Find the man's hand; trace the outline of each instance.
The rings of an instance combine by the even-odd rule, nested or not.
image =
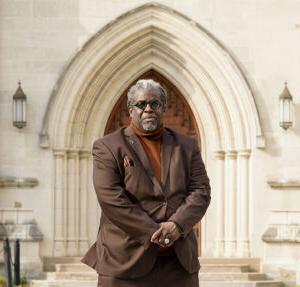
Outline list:
[[[164,222],[162,222],[159,229],[154,232],[151,238],[151,242],[157,244],[161,247],[169,247],[173,245],[176,240],[180,237],[180,231],[179,229],[174,222],[168,221]]]

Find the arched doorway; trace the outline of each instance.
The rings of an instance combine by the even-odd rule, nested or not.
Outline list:
[[[53,205],[51,209],[53,213],[53,232],[51,240],[53,256],[82,255],[96,235],[91,234],[97,224],[90,221],[97,217],[89,211],[98,208],[95,198],[90,199],[94,193],[91,183],[91,146],[93,141],[103,135],[113,109],[132,80],[152,69],[169,79],[181,92],[193,113],[201,136],[202,154],[212,183],[215,196],[206,216],[202,219],[202,254],[208,256],[250,256],[251,198],[253,182],[251,174],[253,168],[251,158],[253,153],[257,147],[264,148],[264,139],[253,95],[246,78],[228,50],[212,35],[204,28],[179,12],[158,3],[148,3],[123,15],[104,27],[88,41],[69,63],[54,89],[48,105],[40,135],[40,145],[44,148],[51,148],[53,156]]]
[[[158,72],[153,69],[151,69],[144,73],[130,84],[123,93],[115,105],[110,115],[106,125],[104,134],[107,134],[129,124],[130,123],[130,119],[127,107],[127,94],[130,87],[139,79],[152,79],[160,83],[166,91],[168,96],[167,109],[164,118],[164,122],[165,126],[192,137],[196,138],[200,148],[200,136],[196,121],[191,109],[181,93],[172,82]],[[200,222],[195,226],[194,230],[197,237],[198,249],[198,255],[201,256],[201,224]]]

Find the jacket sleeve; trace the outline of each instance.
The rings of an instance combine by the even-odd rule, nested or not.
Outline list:
[[[180,226],[183,232],[183,237],[186,237],[192,229],[195,224],[201,220],[205,213],[210,203],[210,188],[209,179],[207,175],[205,167],[203,162],[201,156],[197,143],[194,141],[193,151],[190,170],[190,178],[188,186],[187,196],[180,206],[177,209],[175,213],[173,213],[169,219],[169,221],[173,221]]]
[[[98,140],[93,144],[93,181],[99,204],[100,204],[102,211],[105,215],[112,223],[125,232],[132,238],[138,241],[146,247],[150,246],[150,239],[152,235],[160,226],[137,204],[132,202],[126,193],[123,182],[117,162],[109,148],[105,144]]]

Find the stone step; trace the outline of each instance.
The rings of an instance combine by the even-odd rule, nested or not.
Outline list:
[[[283,283],[279,281],[268,280],[264,281],[201,281],[200,279],[200,286],[203,287],[284,287]]]
[[[58,272],[92,272],[93,270],[92,268],[82,263],[74,263],[68,264],[68,263],[66,264],[56,264],[55,267],[55,271]]]
[[[239,281],[200,281],[200,286],[203,287],[284,287],[283,283],[276,281]],[[84,281],[74,280],[52,280],[54,281],[46,280],[32,280],[29,286],[32,287],[97,287],[97,281],[95,280]]]
[[[83,258],[81,257],[46,257],[42,258],[44,268],[42,269],[47,272],[51,272],[55,271],[55,265],[58,264],[76,264],[81,262],[79,261]]]
[[[254,258],[244,257],[199,257],[200,264],[224,264],[222,265],[231,264],[245,264],[249,265],[250,271],[251,272],[260,272],[261,270],[261,260],[262,259],[253,257]]]
[[[264,273],[250,272],[218,272],[220,273],[212,272],[199,272],[199,279],[202,281],[257,281],[266,280],[266,276]]]
[[[202,263],[201,266],[200,272],[249,272],[250,269],[248,264],[228,264],[230,263],[224,264],[210,264]],[[56,264],[55,267],[55,271],[58,272],[91,272],[93,269],[86,265],[82,263],[67,263],[65,264]]]
[[[97,287],[97,280],[92,280],[86,281],[88,280],[83,281],[75,280],[32,280],[29,285],[31,287]]]
[[[98,276],[96,272],[56,272],[55,275],[56,280],[97,280]]]
[[[48,263],[79,263],[82,258],[83,257],[77,256],[63,256],[59,257],[43,257],[43,262]]]
[[[202,281],[259,281],[266,280],[266,275],[262,273],[229,273],[225,272],[227,273],[199,273],[199,279]],[[97,280],[98,276],[96,272],[56,272],[53,274],[47,274],[47,280],[55,280],[53,279],[60,280],[64,279],[69,280]]]
[[[250,270],[249,265],[247,264],[214,264],[202,263],[201,266],[200,272],[206,272],[210,273],[215,272],[249,272]]]
[[[226,273],[199,273],[199,279],[202,281],[257,281],[266,280],[266,278],[265,274],[261,273],[253,273],[255,272],[247,273],[239,273],[241,272],[234,273],[230,273],[224,272]],[[53,279],[60,280],[64,279],[69,280],[97,280],[97,274],[94,270],[94,272],[62,272],[48,273],[47,276],[47,280],[55,280]]]
[[[199,257],[200,262],[204,263],[208,263],[213,264],[211,263],[221,264],[219,263],[225,264],[229,263],[240,264],[260,264],[261,262],[261,258],[251,257],[252,258],[248,257],[201,257],[203,256]]]
[[[212,264],[202,263],[201,266],[200,272],[249,272],[250,268],[248,264]],[[86,265],[82,263],[67,263],[65,264],[56,264],[55,267],[55,271],[58,272],[91,272],[93,269]]]

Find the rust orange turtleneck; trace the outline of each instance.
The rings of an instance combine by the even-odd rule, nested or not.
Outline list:
[[[146,133],[140,130],[131,123],[130,126],[133,130],[136,135],[137,135],[141,142],[147,155],[153,170],[155,176],[159,182],[160,184],[161,182],[161,146],[162,136],[164,128],[163,125],[157,130],[153,132],[149,133]]]

